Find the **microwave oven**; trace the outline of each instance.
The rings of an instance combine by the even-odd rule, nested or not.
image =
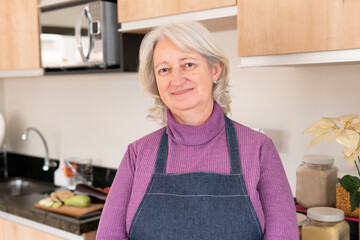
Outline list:
[[[118,32],[119,25],[117,21],[117,6],[115,1],[75,1],[66,4],[53,6],[41,7],[40,16],[41,33],[40,37],[41,49],[41,63],[46,73],[67,71],[100,70],[114,69],[118,71],[123,71],[132,72],[137,70],[138,51],[143,35],[139,34],[122,33]]]

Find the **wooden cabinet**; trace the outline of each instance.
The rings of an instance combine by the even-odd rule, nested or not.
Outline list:
[[[43,239],[52,240],[64,240],[64,239],[35,229],[19,224],[7,220],[1,219],[0,220],[0,229],[3,228],[3,231],[0,232],[0,240],[2,239],[7,240],[9,239],[14,240],[20,239],[35,240]]]
[[[0,70],[16,70],[40,68],[40,44],[38,8],[37,9],[38,0],[2,0],[0,3],[0,45],[1,49],[0,60]]]
[[[357,16],[360,11],[360,1],[356,0],[272,0],[266,1],[262,0],[237,0],[238,8],[238,34],[239,56],[253,56],[275,54],[307,52],[335,50],[360,48],[360,18]]]
[[[5,236],[4,236],[5,234],[4,231],[5,233],[4,228],[4,221],[6,221],[0,218],[0,240],[5,240]]]
[[[37,240],[41,239],[52,240],[59,240],[72,239],[67,237],[65,238],[57,236],[54,235],[34,228],[17,223],[4,219],[0,218],[0,240],[20,240],[24,239],[29,240]],[[87,240],[95,240],[97,230],[82,234],[82,239]],[[80,239],[77,236],[76,239]]]
[[[171,15],[190,12],[204,10],[236,5],[236,0],[174,0],[168,1],[170,0],[118,0],[118,22],[125,22],[146,19],[151,18]]]

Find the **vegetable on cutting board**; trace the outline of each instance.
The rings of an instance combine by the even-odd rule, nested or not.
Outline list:
[[[76,195],[72,197],[66,199],[64,203],[67,206],[86,207],[90,206],[91,202],[90,197],[85,195]]]
[[[56,208],[60,208],[63,205],[79,207],[89,207],[91,204],[91,200],[89,196],[83,195],[76,195],[72,192],[68,190],[61,190],[56,192],[52,192],[49,197],[40,200],[38,203],[40,206]]]

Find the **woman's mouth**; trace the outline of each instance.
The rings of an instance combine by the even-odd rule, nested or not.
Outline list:
[[[185,89],[180,91],[176,91],[171,94],[175,95],[180,95],[193,90],[193,88],[187,88],[189,89]]]

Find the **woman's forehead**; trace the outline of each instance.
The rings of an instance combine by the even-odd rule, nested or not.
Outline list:
[[[181,56],[182,58],[189,57],[197,57],[202,55],[198,53],[198,52],[192,49],[188,49],[184,50],[168,39],[161,39],[156,45],[154,49],[153,58],[155,59],[161,57],[169,58],[177,56]]]

